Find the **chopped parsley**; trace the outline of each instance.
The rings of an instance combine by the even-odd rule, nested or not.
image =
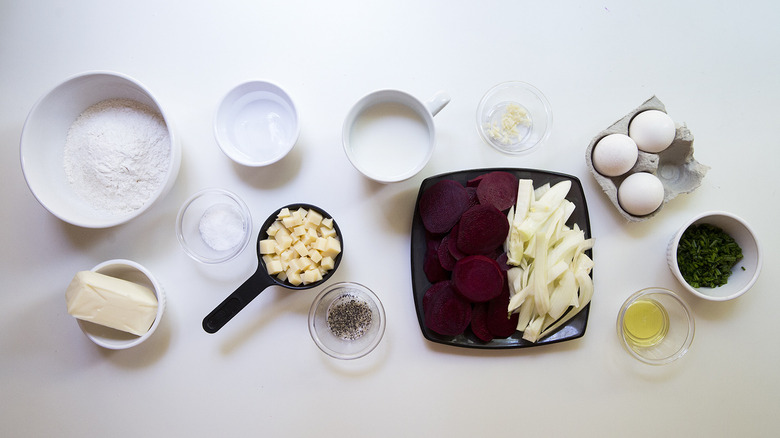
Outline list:
[[[733,238],[720,228],[709,224],[698,224],[690,227],[684,232],[680,240],[677,251],[677,262],[681,273],[686,282],[695,288],[704,287],[717,287],[726,284],[735,264],[743,258],[742,250]]]

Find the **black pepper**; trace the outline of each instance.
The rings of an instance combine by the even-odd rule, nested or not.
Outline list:
[[[330,331],[336,336],[346,340],[355,340],[363,336],[371,326],[372,322],[372,311],[368,304],[352,295],[344,295],[331,305],[328,311],[327,320]]]

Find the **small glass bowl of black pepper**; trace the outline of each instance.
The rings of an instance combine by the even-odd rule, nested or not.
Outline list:
[[[341,282],[324,289],[313,301],[309,314],[309,330],[313,340],[322,351],[332,357],[347,360],[360,358],[371,352],[380,342],[384,334],[386,321],[384,308],[378,297],[369,289],[361,284],[350,282]]]

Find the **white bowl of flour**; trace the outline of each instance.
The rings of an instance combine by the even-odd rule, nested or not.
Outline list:
[[[28,186],[39,202],[55,216],[68,223],[87,228],[106,228],[124,223],[143,213],[168,192],[175,182],[181,162],[181,149],[168,117],[151,93],[139,82],[125,75],[112,72],[88,72],[69,78],[46,94],[33,106],[24,125],[20,145],[21,166]]]

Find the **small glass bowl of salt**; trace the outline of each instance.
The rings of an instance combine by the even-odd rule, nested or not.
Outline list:
[[[250,211],[245,203],[235,194],[226,190],[217,188],[208,188],[200,191],[192,195],[183,205],[177,214],[176,229],[177,237],[182,247],[187,254],[197,261],[209,264],[221,263],[233,259],[247,247],[252,233],[252,224]]]

